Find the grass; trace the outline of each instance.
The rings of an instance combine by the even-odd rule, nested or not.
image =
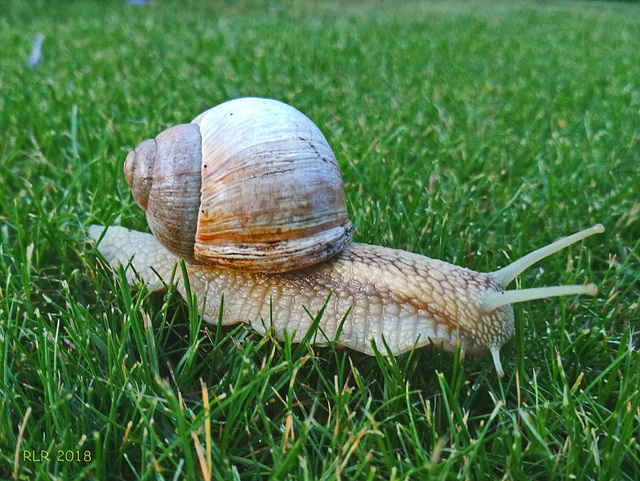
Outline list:
[[[414,2],[400,8],[390,2],[236,2],[203,6],[198,2],[153,2],[150,8],[125,7],[123,2],[26,2],[6,0],[0,12],[0,228],[0,479],[337,479],[640,479],[639,218],[640,4],[629,3],[566,2]],[[608,232],[555,255],[519,278],[519,287],[590,282],[600,285],[599,296],[537,301],[516,306],[516,336],[502,351],[505,379],[497,378],[490,359],[463,358],[426,348],[395,357],[279,342],[240,327],[204,327],[195,309],[173,292],[158,294],[127,286],[122,275],[105,268],[83,232],[86,224],[115,222],[143,231],[147,223],[129,194],[120,166],[127,151],[141,140],[229,98],[248,95],[272,97],[292,103],[319,124],[339,158],[357,240],[410,250],[482,271],[493,270],[539,246],[600,221]],[[35,33],[45,33],[43,62],[33,71],[26,63]]]

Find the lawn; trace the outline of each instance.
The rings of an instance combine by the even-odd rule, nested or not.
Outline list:
[[[0,16],[0,479],[41,480],[132,479],[358,479],[640,479],[640,199],[640,4],[616,2],[453,2],[329,1],[187,2],[151,0],[150,6],[128,6],[125,1],[59,2],[3,0]],[[221,328],[204,324],[193,302],[185,303],[177,292],[151,293],[141,286],[131,287],[103,262],[84,230],[91,224],[115,224],[146,231],[145,216],[132,199],[121,168],[125,156],[138,142],[226,100],[244,95],[281,99],[307,114],[322,130],[339,160],[356,241],[404,249],[480,271],[493,271],[539,247],[598,222],[607,230],[530,267],[510,288],[594,282],[599,295],[548,299],[516,304],[516,336],[501,350],[505,376],[498,378],[491,359],[449,354],[427,347],[396,356],[369,356],[334,345],[293,344],[263,337],[244,325]],[[40,64],[31,69],[29,57],[37,33],[45,34]]]

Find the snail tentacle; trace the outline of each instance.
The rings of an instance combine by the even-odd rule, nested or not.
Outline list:
[[[488,291],[483,294],[482,305],[485,310],[490,311],[504,305],[533,300],[560,296],[585,294],[595,296],[598,291],[597,286],[593,284],[577,285],[556,286],[505,291]],[[589,228],[569,236],[565,237],[532,252],[497,271],[487,274],[505,288],[514,279],[533,264],[577,242],[597,233],[603,233],[605,229],[602,224],[597,224]]]

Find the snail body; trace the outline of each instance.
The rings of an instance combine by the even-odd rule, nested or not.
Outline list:
[[[281,340],[287,335],[300,342],[311,326],[315,315],[324,307],[315,342],[335,341],[369,355],[386,344],[394,355],[430,343],[452,352],[457,344],[469,355],[492,355],[498,375],[503,375],[498,351],[514,335],[513,303],[545,297],[598,292],[594,285],[568,286],[506,291],[507,285],[529,265],[581,239],[604,230],[601,224],[550,244],[493,273],[481,273],[402,250],[350,242],[354,230],[346,214],[341,175],[331,149],[317,127],[294,108],[272,100],[248,98],[229,101],[195,118],[193,124],[186,124],[187,142],[180,144],[183,126],[172,127],[152,141],[144,141],[126,158],[125,175],[139,205],[147,211],[147,220],[155,236],[118,227],[90,226],[89,235],[100,243],[98,249],[112,266],[127,266],[127,280],[134,285],[139,275],[152,290],[174,281],[184,298],[185,288],[181,270],[175,266],[184,258],[191,291],[196,293],[205,321],[215,323],[249,322],[259,334],[272,329]],[[161,232],[163,205],[150,205],[159,201],[187,212],[170,216],[168,241]],[[222,235],[207,225],[223,216],[215,211],[229,203],[246,201],[239,207],[231,205],[229,218],[220,222]],[[251,190],[243,190],[241,171],[247,169]],[[163,155],[172,166],[166,171],[156,165]],[[185,168],[194,156],[201,169]],[[278,187],[264,187],[264,182],[283,181]],[[311,194],[298,193],[308,181]],[[180,233],[180,224],[190,223],[184,235]],[[161,145],[170,137],[178,146]],[[266,198],[252,192],[266,188]],[[206,253],[210,240],[213,254]],[[187,191],[197,185],[196,194]],[[250,212],[256,206],[258,215]]]

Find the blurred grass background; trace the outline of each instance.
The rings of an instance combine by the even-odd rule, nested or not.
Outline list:
[[[2,479],[403,479],[639,479],[640,384],[638,255],[640,96],[640,4],[618,2],[373,2],[203,2],[151,1],[148,7],[127,6],[124,2],[59,2],[4,0],[0,12],[0,473]],[[135,144],[220,102],[238,96],[264,96],[290,102],[317,123],[333,147],[342,169],[356,240],[410,250],[482,271],[496,269],[542,245],[600,221],[608,232],[554,256],[519,278],[519,287],[589,282],[600,285],[599,297],[543,300],[516,306],[517,330],[514,341],[503,350],[506,378],[498,380],[489,359],[465,359],[427,349],[385,360],[348,351],[278,343],[243,328],[207,329],[177,295],[130,289],[101,264],[83,229],[87,224],[113,222],[144,231],[147,223],[129,193],[122,174],[123,157]],[[27,63],[36,34],[45,34],[41,62],[33,69]]]

